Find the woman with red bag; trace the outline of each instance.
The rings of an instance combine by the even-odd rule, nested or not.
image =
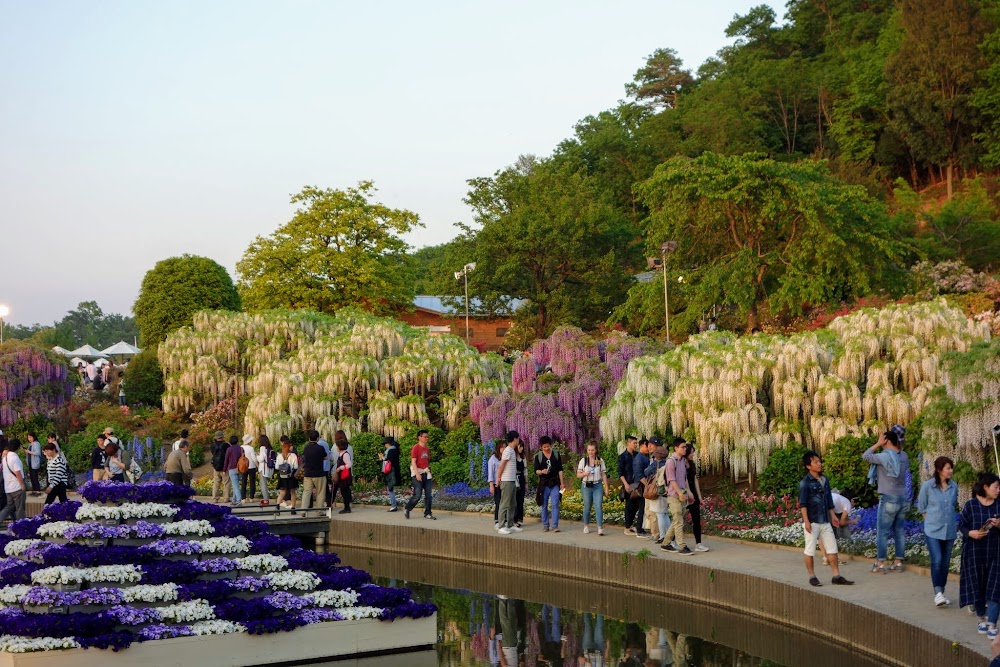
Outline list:
[[[348,450],[348,441],[342,431],[337,431],[335,442],[338,452],[334,474],[334,498],[338,488],[343,496],[344,508],[337,513],[341,514],[351,513],[350,505],[352,498],[351,490],[352,478],[352,462]]]
[[[385,452],[379,454],[379,458],[382,463],[382,472],[389,496],[391,506],[388,512],[398,512],[398,506],[395,491],[395,487],[401,485],[401,476],[399,460],[399,450],[398,445],[392,436],[385,436],[383,444],[385,448]]]

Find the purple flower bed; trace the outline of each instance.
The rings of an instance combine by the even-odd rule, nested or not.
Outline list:
[[[224,537],[233,537],[244,536],[250,539],[254,539],[269,534],[265,522],[244,519],[229,515],[213,523],[215,531],[213,536]]]
[[[18,539],[29,539],[37,537],[37,530],[42,524],[50,522],[43,516],[36,516],[34,517],[17,520],[11,523],[8,529],[9,533]],[[1,546],[5,546],[11,539],[6,539]]]
[[[189,486],[177,485],[170,482],[162,481],[139,484],[122,483],[111,481],[92,481],[84,484],[79,488],[79,493],[89,502],[121,503],[125,502],[146,503],[167,503],[190,498],[197,493]]]
[[[27,562],[24,562],[4,568],[0,571],[0,587],[15,585],[31,585],[31,574],[42,567],[40,564]],[[5,633],[12,634],[6,627],[0,623],[0,627],[3,627]]]
[[[133,626],[160,621],[160,615],[155,609],[149,608],[138,608],[126,605],[118,605],[102,613],[119,624]]]
[[[258,592],[269,587],[269,582],[264,578],[249,576],[240,577],[230,582],[233,590],[245,592]]]
[[[188,584],[196,580],[202,573],[200,569],[196,563],[183,561],[156,561],[142,566],[143,574],[141,583],[157,585],[167,583]]]
[[[145,539],[162,537],[164,534],[164,530],[161,525],[139,520],[131,528],[134,533],[136,538],[143,538]]]
[[[339,620],[343,620],[343,617],[338,614],[335,610],[323,608],[311,608],[309,609],[303,609],[298,612],[298,617],[307,624]]]
[[[193,633],[190,627],[185,625],[176,625],[152,624],[139,630],[135,638],[138,642],[161,639],[174,638],[184,636],[191,636]]]
[[[211,581],[196,581],[191,583],[179,585],[177,589],[178,600],[183,601],[188,601],[198,599],[203,599],[212,602],[228,597],[235,589],[235,582],[227,580],[213,580]]]
[[[380,616],[381,620],[387,621],[391,621],[397,618],[412,618],[416,619],[432,615],[437,609],[435,605],[430,603],[419,603],[412,600],[407,600],[401,604],[393,607],[385,608]]]
[[[203,560],[198,564],[203,573],[217,573],[230,572],[238,569],[237,563],[232,559],[223,557],[220,557],[207,560]]]
[[[287,592],[279,591],[266,596],[262,599],[276,610],[289,611],[301,610],[309,604],[306,600]]]
[[[255,539],[251,540],[251,547],[249,553],[253,555],[266,554],[279,554],[290,551],[296,548],[301,548],[301,542],[296,538],[288,535],[282,536],[277,536],[269,534],[265,534]]]
[[[76,512],[83,504],[78,501],[68,501],[66,502],[52,503],[44,508],[39,516],[43,517],[48,521],[74,521],[76,516]]]
[[[221,600],[215,604],[215,613],[217,618],[246,624],[249,621],[254,620],[269,619],[273,617],[277,610],[270,604],[263,599],[242,600],[238,599]]]
[[[368,606],[384,608],[397,606],[410,599],[411,591],[405,588],[388,588],[375,585],[367,585],[356,589],[358,593],[358,606]]]
[[[488,487],[475,488],[471,486],[466,482],[458,482],[441,488],[441,493],[449,496],[476,499],[492,498]],[[486,456],[487,459],[492,455],[488,452]]]
[[[201,553],[201,545],[197,542],[173,539],[160,539],[144,546],[138,547],[139,552],[151,555],[165,556],[172,555],[195,555]]]
[[[61,565],[79,567],[94,567],[100,565],[140,564],[152,560],[152,555],[146,552],[141,551],[136,547],[128,547],[116,546],[97,549],[78,544],[68,544],[49,547],[41,555],[44,566],[48,567]]]
[[[320,580],[318,589],[335,590],[339,590],[352,589],[357,590],[362,586],[371,582],[371,575],[364,571],[347,566],[325,573],[316,573]]]
[[[39,606],[86,605],[120,605],[123,601],[122,595],[119,589],[111,588],[100,588],[86,589],[76,592],[58,592],[42,586],[37,586],[29,590],[22,599],[24,604]]]
[[[213,523],[222,519],[231,514],[231,507],[193,501],[188,502],[175,504],[178,510],[174,517],[174,521],[193,520],[207,520]]]
[[[248,619],[240,622],[246,627],[249,634],[259,635],[291,631],[307,624],[306,620],[299,614],[286,614],[274,618],[254,619]]]
[[[116,526],[108,526],[95,522],[89,522],[68,528],[63,532],[63,537],[70,540],[81,539],[127,538],[130,534],[130,530],[129,526],[122,525]]]
[[[292,550],[286,557],[289,569],[308,571],[318,574],[326,573],[334,571],[341,562],[339,558],[336,554],[328,553],[321,554],[301,548],[297,548]]]

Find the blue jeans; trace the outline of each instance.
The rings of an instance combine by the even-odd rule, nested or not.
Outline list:
[[[432,514],[432,492],[433,480],[430,478],[421,479],[422,476],[411,477],[413,488],[413,494],[406,504],[405,511],[411,511],[415,507],[420,500],[422,495],[424,496],[424,515],[428,516]]]
[[[671,524],[670,520],[670,516],[668,512],[658,512],[656,513],[659,532],[659,536],[662,538],[666,536]]]
[[[545,641],[556,643],[561,642],[560,608],[555,606],[544,604],[541,613],[541,624],[544,635]]]
[[[931,563],[931,574],[932,582],[935,592],[943,592],[946,585],[952,551],[955,540],[942,540],[929,537],[925,535],[925,540]]]
[[[583,631],[582,648],[585,653],[603,653],[605,648],[604,629],[604,619],[602,614],[598,613],[593,617],[588,611],[583,614],[584,627]],[[600,487],[593,488],[600,488],[603,496],[603,489]]]
[[[389,498],[390,500],[390,504],[392,509],[398,509],[396,494],[394,488],[394,487],[388,489]]]
[[[987,601],[985,607],[976,606],[975,610],[978,617],[982,617],[986,616],[988,623],[995,625],[1000,617],[1000,602],[994,601]]]
[[[905,515],[909,507],[909,502],[905,497],[897,496],[881,495],[877,515],[877,560],[884,561],[887,557],[887,542],[890,535],[894,538],[895,560],[903,560],[905,555],[904,528]]]
[[[543,526],[558,527],[559,519],[559,509],[561,498],[560,490],[559,486],[549,486],[543,488],[542,496],[541,519]],[[549,508],[550,500],[552,507],[550,512]]]
[[[237,503],[242,501],[242,496],[240,491],[239,478],[239,474],[236,469],[228,470],[228,474],[231,484],[233,497],[231,502]]]
[[[596,483],[593,487],[588,487],[585,482],[581,489],[583,502],[583,522],[585,526],[589,525],[590,520],[591,506],[595,506],[597,524],[599,528],[603,527],[603,487],[600,483]]]

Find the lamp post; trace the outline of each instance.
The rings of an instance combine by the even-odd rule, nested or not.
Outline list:
[[[469,305],[468,282],[468,274],[476,268],[476,262],[465,264],[462,270],[454,273],[456,279],[464,279],[465,307],[466,333],[466,341],[468,345],[470,341],[470,322]]]
[[[5,305],[0,304],[0,344],[4,343],[3,342],[3,336],[4,318],[9,315],[10,311],[9,307]]]
[[[665,325],[667,340],[670,341],[669,318],[669,311],[668,290],[666,264],[666,258],[667,254],[676,250],[678,243],[672,239],[661,244],[661,254],[663,275],[664,287],[665,315]]]

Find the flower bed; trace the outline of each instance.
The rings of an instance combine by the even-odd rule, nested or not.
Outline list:
[[[384,589],[371,585],[368,573],[339,565],[337,556],[303,551],[294,537],[270,535],[264,524],[231,516],[229,510],[186,500],[175,506],[168,501],[189,497],[172,485],[160,482],[129,489],[111,482],[88,485],[87,503],[62,503],[46,508],[40,516],[18,522],[16,534],[0,536],[6,557],[0,560],[0,625],[7,634],[0,636],[0,651],[21,652],[83,647],[123,649],[135,641],[239,632],[258,634],[291,630],[308,624],[355,618],[419,618],[433,613],[434,606],[413,603],[406,589]],[[115,546],[96,548],[83,542],[115,540]],[[119,546],[118,541],[146,541],[142,546]],[[57,540],[76,540],[64,545],[52,544]]]

